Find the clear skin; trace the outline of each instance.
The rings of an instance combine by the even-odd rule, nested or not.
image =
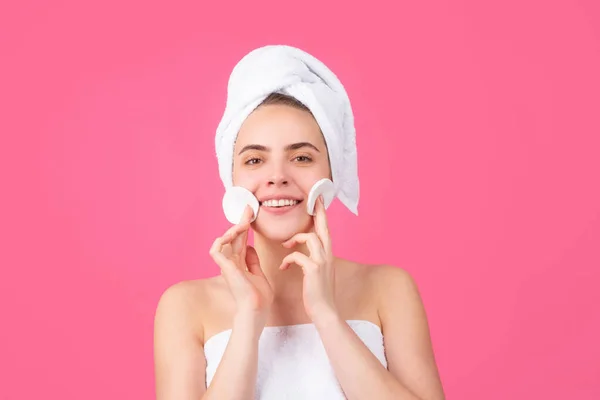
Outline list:
[[[238,135],[234,149],[233,184],[247,188],[261,201],[266,195],[283,194],[293,198],[306,200],[314,183],[323,178],[331,178],[327,149],[318,125],[312,116],[305,111],[281,105],[272,105],[259,108],[247,118]],[[300,207],[296,207],[294,211],[275,216],[266,212],[259,211],[257,220],[253,223],[252,228],[256,234],[257,246],[270,246],[272,250],[279,249],[282,242],[297,233],[309,231],[313,224],[313,218],[305,212],[306,202]],[[286,149],[287,146],[303,143],[309,144],[298,148]],[[265,146],[266,150],[252,149],[253,145]]]
[[[283,214],[273,214],[262,206],[255,221],[251,223],[252,210],[247,207],[243,220],[214,241],[209,253],[221,270],[221,277],[233,303],[231,317],[232,333],[209,389],[204,383],[206,364],[203,354],[204,332],[216,317],[199,319],[196,304],[223,303],[207,295],[217,283],[202,282],[174,285],[165,292],[159,302],[155,319],[155,360],[157,399],[253,399],[257,373],[258,339],[267,322],[273,319],[273,307],[302,320],[306,315],[317,329],[337,378],[347,399],[445,399],[431,344],[426,315],[415,283],[405,271],[391,266],[368,267],[333,256],[325,209],[318,200],[314,218],[306,213],[306,201],[312,185],[322,178],[331,178],[326,146],[316,121],[305,111],[281,105],[267,105],[259,108],[247,118],[239,133],[234,152],[233,184],[249,188],[261,202],[266,196],[278,195],[303,201]],[[344,309],[349,299],[339,300],[338,295],[346,290],[353,274],[356,280],[373,282],[372,288],[350,295],[364,298],[379,318],[384,337],[388,370],[382,365],[341,317],[354,311]],[[254,233],[254,247],[248,246],[247,240],[250,227]],[[295,311],[294,304],[303,304],[302,312]]]
[[[283,297],[300,299],[302,296],[304,275],[302,269],[294,268],[282,274],[280,270],[286,256],[296,257],[310,254],[305,236],[300,240],[294,241],[295,246],[286,246],[282,244],[298,233],[314,231],[320,205],[315,205],[317,212],[316,218],[306,213],[306,205],[309,193],[314,184],[322,178],[331,178],[327,148],[319,127],[313,117],[305,111],[281,105],[270,105],[258,109],[247,118],[239,133],[234,150],[233,184],[242,186],[254,193],[261,203],[264,198],[275,195],[302,201],[285,214],[275,215],[261,205],[257,218],[252,224],[254,235],[254,248],[260,261],[260,268],[269,284],[271,293],[260,292],[264,314],[269,312],[269,302]],[[247,237],[247,224],[243,224],[233,232],[241,232],[242,238],[236,243],[242,251]],[[247,210],[245,222],[250,218],[251,211]],[[247,303],[239,302],[241,308]],[[319,217],[325,218],[324,211]],[[250,249],[252,260],[254,251]]]

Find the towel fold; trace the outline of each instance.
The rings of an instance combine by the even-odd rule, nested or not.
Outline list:
[[[215,143],[220,176],[226,189],[232,186],[233,151],[237,135],[243,122],[268,95],[274,92],[285,94],[294,97],[310,109],[320,127],[327,145],[336,197],[353,213],[358,215],[359,185],[357,166],[356,136],[352,108],[345,88],[333,72],[322,62],[306,52],[294,47],[283,45],[268,45],[251,51],[238,62],[233,69],[228,82],[226,108],[217,128]]]

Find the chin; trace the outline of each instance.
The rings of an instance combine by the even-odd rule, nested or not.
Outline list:
[[[295,217],[290,216],[288,217],[268,215],[262,215],[260,213],[254,224],[253,230],[268,240],[278,242],[283,242],[289,239],[295,234],[303,232],[308,232],[311,228],[313,224],[312,218],[308,215]]]

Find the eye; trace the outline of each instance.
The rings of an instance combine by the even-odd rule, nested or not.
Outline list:
[[[305,162],[311,162],[312,160],[312,158],[308,156],[302,155],[294,157],[294,160],[304,163]]]
[[[246,163],[243,164],[250,165],[254,165],[258,164],[261,160],[258,158],[251,158],[244,162]]]

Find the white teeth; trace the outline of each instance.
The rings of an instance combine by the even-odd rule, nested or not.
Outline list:
[[[298,202],[297,200],[287,199],[280,199],[278,200],[269,200],[262,202],[263,207],[264,206],[271,207],[276,207],[291,206],[297,204]]]

